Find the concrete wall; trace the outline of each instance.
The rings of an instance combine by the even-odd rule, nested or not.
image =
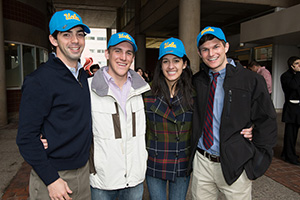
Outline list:
[[[294,6],[262,17],[245,22],[241,24],[241,42],[250,42],[259,40],[269,38],[286,35],[300,32],[300,23],[298,23],[295,20],[298,19],[300,18],[300,4],[295,6]],[[291,19],[296,19],[292,21]]]

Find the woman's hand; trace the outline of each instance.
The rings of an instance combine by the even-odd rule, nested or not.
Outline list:
[[[47,139],[43,139],[41,134],[40,139],[43,144],[45,150],[46,149],[48,148],[48,144]]]
[[[252,135],[253,137],[252,133],[253,127],[249,127],[251,128],[244,129],[240,132],[242,133],[240,134],[245,135],[243,136],[251,141],[252,141]]]

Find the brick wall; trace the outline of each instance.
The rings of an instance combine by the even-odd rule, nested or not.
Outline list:
[[[46,21],[46,17],[45,14],[34,8],[21,2],[14,0],[3,0],[3,17],[9,19],[13,20],[32,25],[41,29],[44,30]]]

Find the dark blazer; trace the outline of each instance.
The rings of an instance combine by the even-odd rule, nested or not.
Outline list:
[[[300,104],[295,104],[290,102],[290,100],[300,100],[300,73],[298,72],[294,72],[291,68],[281,75],[281,83],[282,87],[285,97],[285,102],[283,107],[282,120],[283,122],[290,123],[295,123],[300,125]]]
[[[272,148],[275,146],[277,137],[276,113],[265,83],[263,77],[242,67],[237,67],[227,64],[226,69],[226,75],[223,86],[225,94],[223,112],[222,111],[220,130],[220,154],[222,171],[226,182],[230,185],[237,180],[241,173],[245,170],[249,179],[253,180],[263,175],[268,168],[271,162],[273,154]],[[208,67],[202,63],[200,71],[193,76],[193,83],[197,93],[193,118],[193,132],[191,141],[192,153],[188,168],[191,170],[192,166],[192,161],[194,157],[199,139],[201,137],[204,123],[210,85],[210,79],[208,73]],[[252,125],[254,125],[252,142],[245,138],[240,133],[242,129],[250,127]]]

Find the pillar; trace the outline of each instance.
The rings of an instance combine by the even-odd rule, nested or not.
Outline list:
[[[110,28],[106,28],[106,46],[108,46],[108,42],[112,34],[112,29]],[[107,60],[107,67],[109,64],[109,60]]]
[[[140,21],[141,17],[140,16],[141,4],[141,0],[135,0],[135,18],[134,16],[135,22],[135,33],[134,38],[136,42],[138,49],[135,59],[135,68],[141,67],[143,70],[146,70],[146,37],[140,30]]]
[[[197,48],[196,46],[197,42],[196,38],[200,31],[200,14],[201,0],[180,0],[179,3],[179,38],[183,41],[186,51],[187,55],[191,62],[191,68],[194,74],[198,71],[199,71],[199,67],[200,59],[197,53]]]
[[[5,69],[5,60],[4,43],[4,39],[3,20],[3,4],[2,0],[0,0],[0,12],[1,10],[0,19],[0,126],[6,125],[8,121],[7,118],[7,99],[6,88]]]
[[[137,34],[139,35],[135,35],[135,40],[138,47],[138,50],[136,54],[135,65],[136,68],[139,67],[143,69],[144,70],[146,70],[146,39],[145,35],[141,34]]]

